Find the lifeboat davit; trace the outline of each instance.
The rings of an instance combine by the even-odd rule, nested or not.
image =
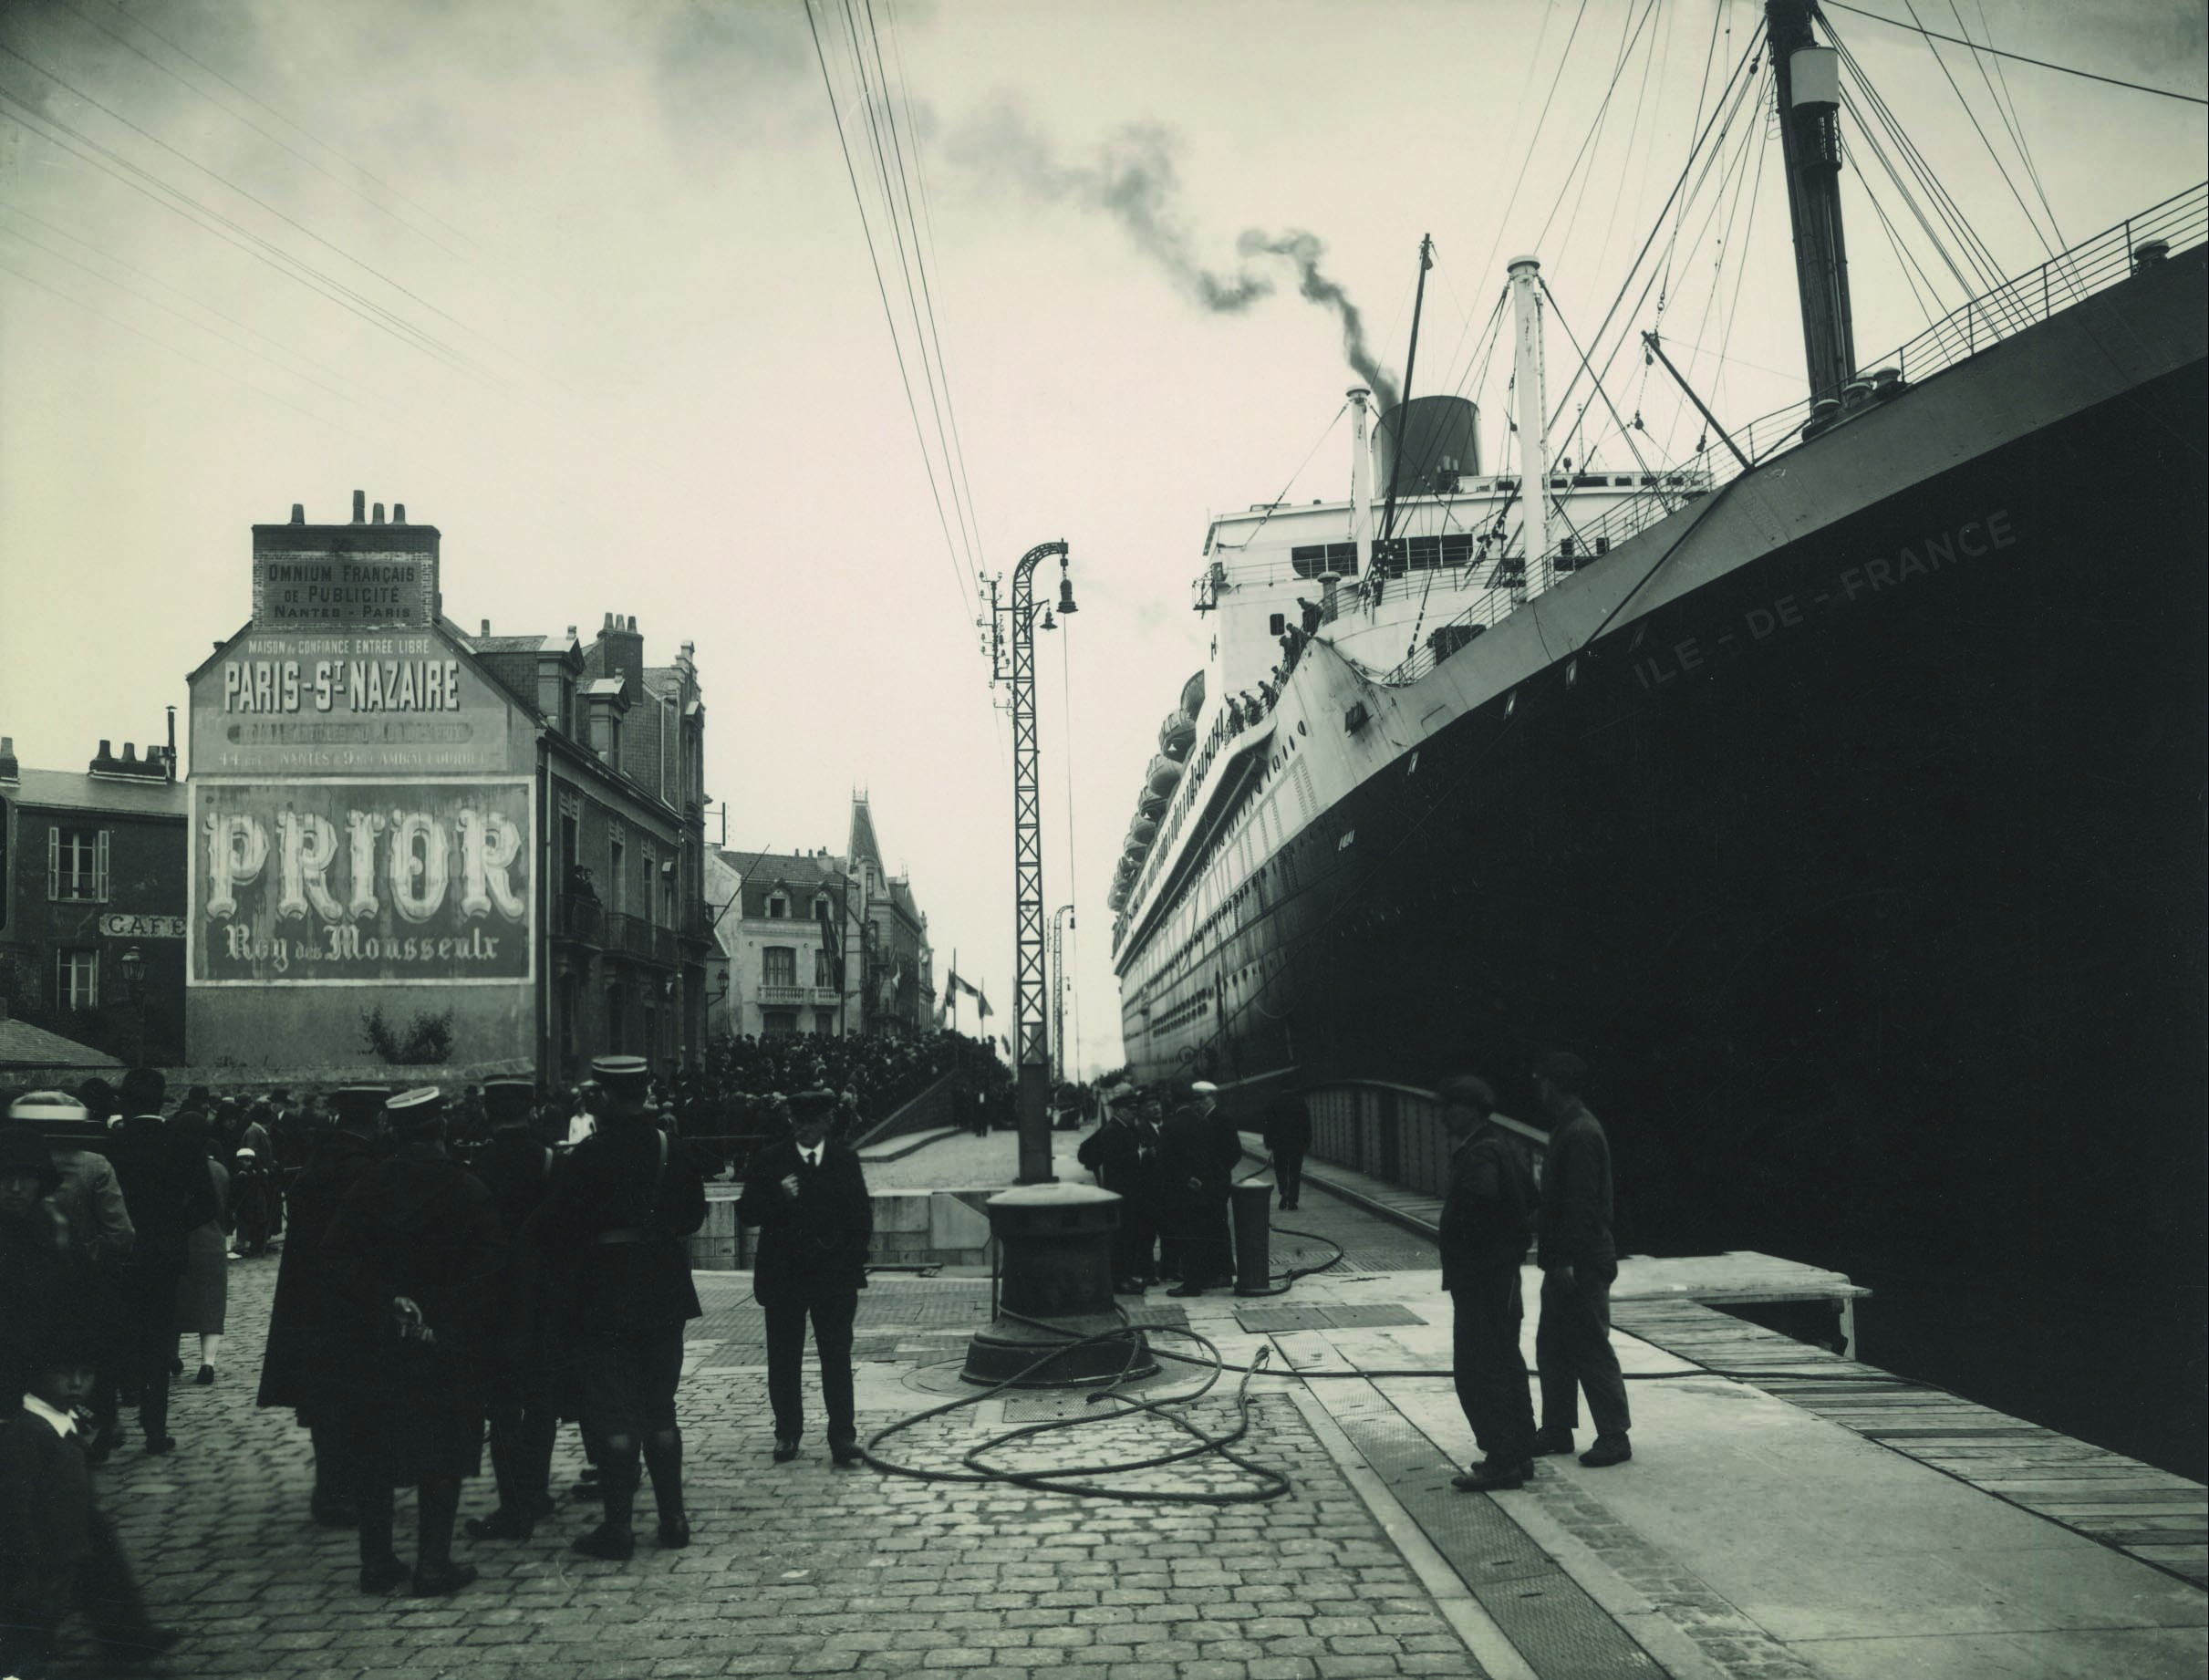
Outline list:
[[[1158,746],[1163,755],[1177,762],[1186,759],[1195,739],[1195,726],[1190,714],[1177,710],[1167,717],[1161,724],[1158,735]]]
[[[1204,672],[1200,669],[1185,683],[1180,695],[1180,710],[1193,720],[1201,715],[1206,691]]]
[[[1160,754],[1151,761],[1146,773],[1146,783],[1152,792],[1164,795],[1170,795],[1178,783],[1182,774],[1182,765]]]

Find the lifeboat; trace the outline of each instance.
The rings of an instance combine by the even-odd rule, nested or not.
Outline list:
[[[1158,747],[1163,755],[1177,762],[1186,759],[1195,739],[1195,725],[1189,713],[1177,710],[1167,717],[1161,724],[1158,735]]]
[[[1206,691],[1204,672],[1200,669],[1185,683],[1180,695],[1180,710],[1193,720],[1201,715]]]
[[[1139,814],[1132,822],[1129,833],[1131,839],[1147,848],[1156,836],[1157,824],[1155,820]]]
[[[1125,886],[1115,886],[1108,895],[1106,901],[1108,908],[1116,914],[1124,908],[1126,901],[1128,890]]]
[[[1161,816],[1169,800],[1170,795],[1153,792],[1146,785],[1138,800],[1136,807],[1139,814],[1155,819]]]
[[[1148,847],[1131,839],[1125,845],[1123,856],[1123,864],[1131,869],[1139,867]]]
[[[1164,795],[1170,795],[1178,783],[1182,774],[1182,765],[1160,754],[1151,761],[1146,773],[1146,783],[1150,791]]]

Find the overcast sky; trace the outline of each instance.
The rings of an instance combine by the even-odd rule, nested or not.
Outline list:
[[[932,456],[936,410],[868,146],[853,51],[886,67],[916,215],[964,477],[934,457],[946,545],[804,5],[620,0],[19,0],[0,8],[0,722],[27,765],[81,766],[100,738],[156,740],[192,667],[248,617],[252,524],[346,519],[355,487],[441,530],[446,611],[463,627],[553,634],[633,613],[657,664],[693,639],[709,706],[708,774],[733,848],[843,846],[850,791],[866,786],[890,866],[908,866],[940,959],[985,985],[1008,1031],[1012,983],[1009,737],[975,650],[969,542],[992,572],[1063,536],[1082,612],[1040,648],[1048,904],[1076,904],[1084,1062],[1122,1060],[1104,894],[1156,728],[1208,638],[1188,597],[1208,516],[1279,494],[1341,497],[1349,479],[1339,316],[1298,296],[1296,269],[1243,236],[1301,245],[1359,306],[1380,360],[1401,369],[1420,236],[1435,237],[1416,392],[1462,388],[1480,399],[1492,471],[1505,393],[1469,380],[1507,258],[1533,248],[1574,332],[1594,332],[1762,13],[1744,0],[1312,4],[814,0],[817,25]],[[2193,184],[2204,174],[2204,109],[2008,63],[1996,80],[1958,47],[1941,48],[1981,135],[1922,40],[1840,11],[1840,34],[2007,272]],[[1658,324],[1724,418],[1743,420],[1799,396],[1800,354],[1777,148],[1752,145],[1761,113],[1740,123],[1670,244],[1669,282],[1616,332]],[[1924,26],[2125,79],[2204,93],[2203,9],[2192,0],[2121,0],[2108,8],[1918,0]],[[1867,362],[1926,324],[1855,176],[1847,181],[1858,346]],[[1696,430],[1630,355],[1611,386],[1678,456]],[[1852,130],[1851,150],[1947,306],[1963,296]],[[2013,108],[2038,189],[2007,132]]]

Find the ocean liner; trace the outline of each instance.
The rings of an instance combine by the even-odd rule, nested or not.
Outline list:
[[[1718,435],[1687,469],[1608,471],[1551,459],[1540,424],[1516,426],[1516,460],[1485,463],[1472,403],[1420,397],[1367,421],[1367,391],[1354,389],[1350,501],[1254,507],[1211,523],[1194,596],[1216,639],[1162,726],[1110,894],[1126,1051],[1136,1078],[1207,1076],[1249,1094],[1357,1077],[1426,1086],[1453,1067],[1487,1073],[1513,1112],[1532,1113],[1524,1069],[1550,1046],[1587,1056],[1620,1153],[1623,1234],[1654,1251],[1942,1233],[1954,1245],[2034,1241],[2197,1270],[2204,1125],[2204,188],[2156,205],[1973,301],[1887,357],[1854,354],[1839,214],[1835,69],[1802,3],[1767,7],[1810,377],[1801,404]],[[1518,412],[1543,415],[1546,315],[1538,262],[1509,264]]]

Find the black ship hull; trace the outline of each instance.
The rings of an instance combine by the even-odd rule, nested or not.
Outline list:
[[[1319,815],[1294,841],[1293,880],[1191,976],[1212,993],[1209,1038],[1167,1059],[1147,1051],[1142,1020],[1127,1022],[1137,1075],[1431,1082],[1453,1068],[1484,1073],[1516,1113],[1534,1112],[1525,1069],[1551,1046],[1586,1055],[1620,1155],[1623,1238],[1636,1250],[1872,1248],[1973,1252],[1987,1244],[2199,1276],[2204,1159],[2204,366],[2200,361],[1930,478],[1688,593],[1459,717]]]

